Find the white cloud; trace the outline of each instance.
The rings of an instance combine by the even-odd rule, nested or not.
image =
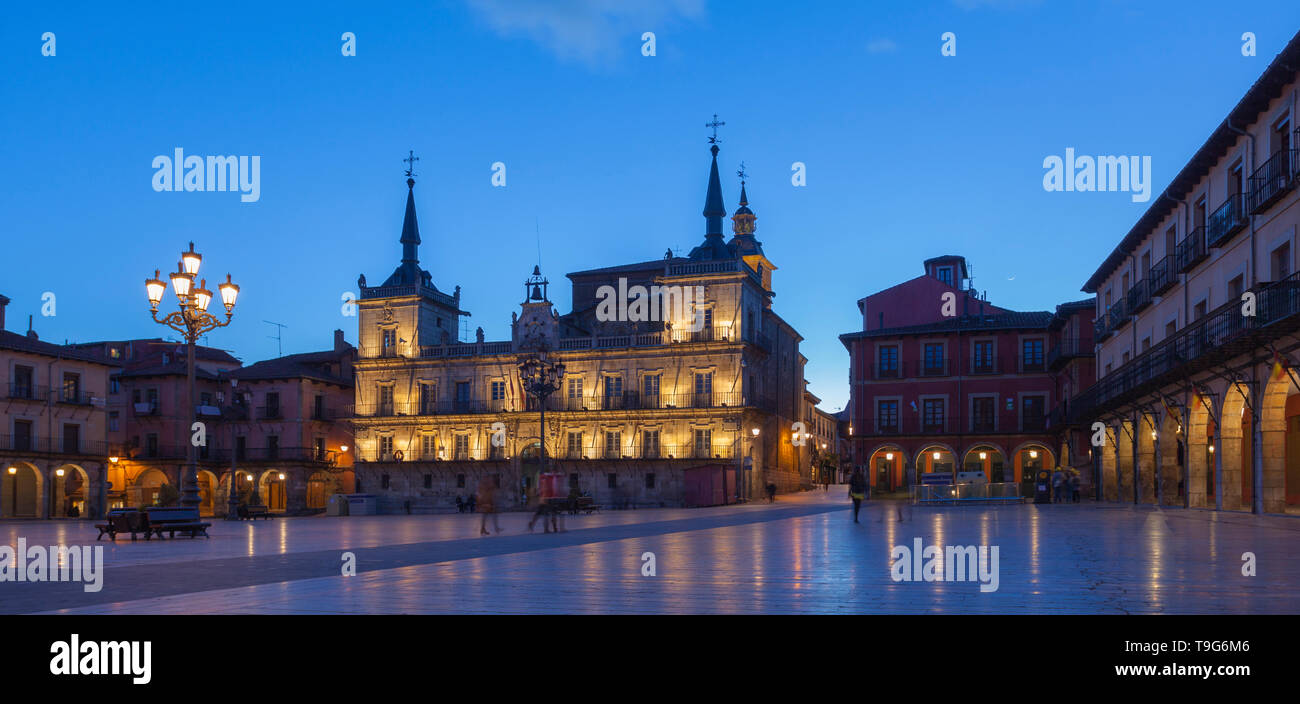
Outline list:
[[[595,64],[608,60],[620,51],[639,56],[641,33],[654,31],[661,41],[665,28],[674,21],[695,19],[703,15],[705,0],[468,0],[469,5],[493,31],[504,37],[526,37],[553,52],[560,59]]]
[[[897,45],[893,40],[886,38],[872,40],[868,43],[866,48],[869,53],[876,54],[893,52],[897,49]]]

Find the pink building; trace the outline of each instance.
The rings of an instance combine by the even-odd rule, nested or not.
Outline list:
[[[929,472],[982,471],[989,482],[1032,485],[1035,470],[1090,461],[1085,446],[1080,456],[1076,439],[1051,422],[1052,410],[1081,387],[1091,384],[1091,300],[1059,305],[1055,311],[1018,312],[990,304],[970,287],[964,257],[944,256],[925,261],[923,275],[861,299],[857,304],[863,317],[863,331],[840,336],[852,359],[849,433],[854,465],[862,468],[877,491],[892,491],[912,485]]]
[[[350,432],[338,419],[352,397],[354,348],[343,340],[342,331],[335,331],[334,348],[321,352],[290,355],[245,366],[225,351],[201,346],[196,349],[196,418],[204,424],[204,444],[198,447],[200,510],[203,515],[226,515],[232,473],[237,491],[244,501],[263,503],[276,512],[300,512],[323,509],[330,494],[351,491]],[[179,489],[191,437],[187,404],[185,345],[155,339],[88,343],[75,347],[121,363],[122,369],[110,379],[107,415],[110,461],[108,498],[110,507],[150,505],[158,500],[165,484]]]

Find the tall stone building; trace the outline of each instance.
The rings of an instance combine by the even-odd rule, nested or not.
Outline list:
[[[571,273],[572,311],[561,315],[550,298],[549,282],[536,267],[525,283],[520,310],[511,314],[511,340],[471,342],[455,339],[463,315],[459,286],[449,296],[418,263],[419,233],[411,174],[401,239],[402,261],[378,287],[360,280],[359,340],[354,413],[357,491],[379,494],[381,512],[442,508],[472,493],[483,476],[499,483],[509,501],[520,506],[537,486],[543,436],[548,465],[602,505],[675,505],[709,503],[692,494],[693,476],[729,477],[725,500],[758,496],[769,481],[788,491],[809,482],[807,439],[791,432],[804,415],[802,337],[772,309],[774,267],[757,239],[743,181],[729,241],[723,233],[724,206],[714,143],[706,196],[704,241],[688,254]],[[540,348],[549,362],[563,364],[558,390],[546,400],[544,433],[538,401],[524,393],[519,370],[521,355]]]

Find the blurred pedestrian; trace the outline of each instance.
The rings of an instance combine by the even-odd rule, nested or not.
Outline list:
[[[1069,486],[1073,503],[1079,503],[1081,498],[1080,493],[1080,486],[1081,478],[1079,473],[1077,470],[1073,470],[1069,479]]]
[[[494,528],[499,535],[501,531],[496,507],[496,497],[498,490],[494,479],[485,475],[478,481],[477,498],[476,502],[482,515],[480,529],[480,535],[489,535],[487,528],[488,518],[491,514]]]
[[[1061,468],[1057,467],[1053,473],[1052,478],[1052,503],[1060,503],[1064,502],[1065,483],[1065,475]]]
[[[865,499],[866,489],[866,481],[863,473],[860,467],[854,469],[849,481],[849,495],[852,501],[853,507],[853,517],[854,523],[859,523],[859,514],[862,501]]]

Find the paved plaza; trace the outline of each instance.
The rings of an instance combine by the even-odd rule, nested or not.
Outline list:
[[[695,509],[616,511],[570,518],[563,534],[527,533],[525,514],[503,514],[501,535],[478,536],[478,515],[279,518],[254,523],[214,521],[210,540],[101,541],[106,565],[102,592],[87,594],[79,583],[0,583],[0,612],[109,614],[274,613],[1300,613],[1300,518],[1104,504],[914,507],[895,502],[867,503],[859,526],[853,524],[842,486],[831,491],[782,496],[777,503]],[[891,579],[891,550],[896,544],[911,547],[916,537],[926,545],[996,545],[999,553],[998,591],[983,593],[976,582],[896,582]],[[0,522],[0,544],[92,545],[97,531],[86,521]],[[343,552],[356,555],[357,575],[342,576]],[[1256,576],[1242,576],[1242,553],[1256,555]],[[655,576],[642,576],[642,555],[655,553]]]

